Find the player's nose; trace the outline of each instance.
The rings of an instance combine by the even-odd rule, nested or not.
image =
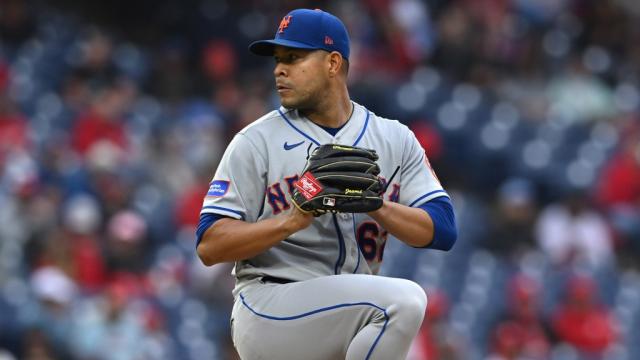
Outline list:
[[[287,76],[287,74],[286,65],[280,62],[277,62],[274,68],[274,75],[277,79],[280,76]]]

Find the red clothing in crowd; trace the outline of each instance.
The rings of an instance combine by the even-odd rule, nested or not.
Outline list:
[[[499,323],[493,333],[493,354],[505,359],[547,359],[551,345],[548,335],[543,326],[543,322],[538,309],[538,301],[540,294],[540,284],[535,280],[523,274],[518,274],[511,279],[508,289],[509,307],[506,319]]]
[[[553,315],[551,324],[556,335],[559,339],[572,345],[581,351],[596,354],[603,351],[617,340],[618,336],[613,317],[607,309],[597,303],[597,288],[595,282],[590,278],[579,276],[569,281],[566,299],[558,308]]]
[[[547,357],[549,352],[550,344],[546,334],[539,322],[526,322],[514,319],[501,322],[495,330],[493,342],[494,344],[493,354],[499,355],[506,359],[519,359],[523,357],[529,359],[543,359]]]
[[[598,187],[598,199],[602,205],[609,206],[619,204],[640,204],[640,160],[635,158],[630,152],[622,152],[614,156],[604,170],[601,180]]]
[[[413,343],[409,358],[417,360],[429,360],[433,359],[450,360],[461,360],[466,358],[463,354],[464,344],[461,338],[457,332],[453,330],[447,320],[450,306],[450,302],[448,296],[443,292],[437,289],[429,290],[429,305],[426,310],[425,318],[418,334]]]
[[[83,289],[93,291],[97,290],[105,285],[107,278],[107,273],[102,254],[96,239],[88,236],[77,236],[73,241],[72,253],[75,278],[76,281]]]
[[[16,114],[12,115],[8,114],[0,114],[0,159],[5,156],[8,151],[18,148],[27,149],[29,144],[29,128],[28,123],[23,116]]]
[[[123,150],[127,148],[127,142],[126,133],[121,121],[106,118],[94,111],[89,111],[78,118],[72,133],[72,138],[73,146],[80,154],[85,155],[91,148],[95,144],[101,141],[106,141],[118,147]]]
[[[441,358],[438,349],[438,345],[436,341],[436,336],[433,331],[431,326],[423,326],[415,340],[414,345],[416,354],[418,355],[420,359],[437,359]]]
[[[563,305],[554,316],[552,325],[557,336],[562,340],[574,346],[579,350],[594,353],[598,353],[604,350],[616,341],[617,337],[610,313],[605,309],[599,307],[595,307],[588,309],[582,309],[574,307],[570,305]]]
[[[178,197],[175,210],[175,214],[176,224],[179,228],[185,226],[191,226],[195,228],[199,221],[199,215],[202,204],[203,195],[206,194],[208,188],[208,184],[197,184],[187,189]]]

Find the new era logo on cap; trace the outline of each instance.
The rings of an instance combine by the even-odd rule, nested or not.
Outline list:
[[[293,48],[313,50],[321,49],[329,52],[336,51],[340,53],[344,58],[348,60],[350,53],[349,37],[346,28],[340,19],[329,13],[318,9],[314,10],[306,9],[298,9],[292,11],[283,17],[280,22],[274,38],[269,40],[262,40],[254,42],[249,46],[249,50],[257,55],[272,56],[274,48],[277,45]]]

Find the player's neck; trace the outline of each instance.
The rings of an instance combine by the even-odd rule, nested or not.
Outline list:
[[[316,109],[301,110],[301,113],[316,124],[326,127],[334,128],[338,128],[344,125],[350,118],[352,114],[354,106],[349,97],[347,92],[344,96],[340,96],[339,101],[331,101],[331,99],[327,99],[326,104],[322,104]]]

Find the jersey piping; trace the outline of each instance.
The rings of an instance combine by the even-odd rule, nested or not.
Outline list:
[[[353,145],[353,146],[357,146],[357,145],[364,135],[368,125],[370,113],[368,109],[367,108],[366,113],[365,123],[361,132],[356,140]]]
[[[410,204],[409,207],[412,207],[423,199],[424,199],[434,194],[438,193],[442,193],[448,196],[444,190],[436,190],[431,192],[430,192],[421,196]]]
[[[351,213],[352,217],[354,234],[354,238],[356,242],[356,248],[358,252],[358,257],[356,266],[353,272],[355,274],[357,271],[359,267],[360,263],[360,259],[362,255],[361,252],[359,244],[357,239],[356,224],[355,219],[355,215]]]
[[[287,123],[290,126],[296,131],[314,143],[318,146],[320,146],[320,143],[316,140],[311,137],[301,130],[296,127],[286,116],[282,111],[278,109],[277,111],[281,116]]]
[[[332,214],[333,222],[337,232],[338,237],[339,249],[339,255],[334,269],[336,275],[340,273],[346,259],[346,247],[343,235],[341,231],[338,223],[336,214]]]
[[[322,145],[316,140],[295,126],[287,116],[279,109],[277,111],[290,127],[292,127],[295,131],[299,133],[303,136],[311,141],[318,146]],[[365,133],[369,123],[370,113],[368,109],[364,109],[366,110],[366,115],[365,122],[360,133],[356,139],[352,146],[357,146],[357,145],[363,137]]]
[[[245,219],[245,215],[243,213],[236,210],[231,209],[223,207],[210,205],[208,206],[204,206],[203,209],[212,209],[224,211],[232,213],[237,215],[240,216],[243,221]]]

